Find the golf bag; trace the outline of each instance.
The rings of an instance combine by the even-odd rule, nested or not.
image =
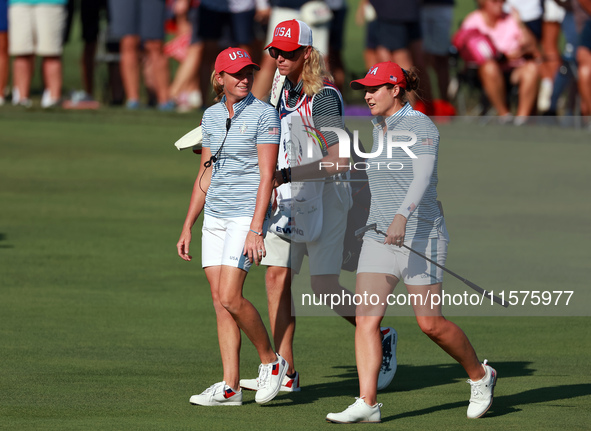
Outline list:
[[[343,252],[341,269],[352,272],[357,270],[362,243],[355,235],[356,230],[366,225],[369,214],[371,199],[371,195],[369,187],[367,173],[363,170],[357,170],[353,168],[350,173],[351,180],[357,180],[351,182],[352,196],[353,203],[348,213],[346,229],[343,246]],[[352,147],[351,155],[355,163],[367,161],[358,156]],[[346,130],[350,137],[351,147],[353,144],[353,136],[347,128]],[[359,141],[359,149],[364,152],[363,144]]]

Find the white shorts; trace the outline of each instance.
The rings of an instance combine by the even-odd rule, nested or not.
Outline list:
[[[265,46],[271,43],[275,27],[281,22],[293,19],[301,20],[301,15],[299,10],[287,8],[273,7],[269,21],[268,28],[267,38]],[[318,51],[324,55],[328,55],[330,22],[324,24],[315,26],[309,25],[312,31],[313,39],[313,45]]]
[[[247,256],[243,254],[245,241],[247,235],[250,230],[251,217],[221,218],[205,215],[202,230],[202,267],[217,266],[223,265],[240,268],[248,272],[251,263]]]
[[[390,274],[402,281],[407,285],[429,285],[443,282],[443,270],[407,249],[393,245],[387,245],[372,239],[364,239],[360,255],[357,273],[377,273]],[[439,264],[444,266],[447,257],[448,239],[442,235],[442,237],[423,240],[413,240],[405,244]]]
[[[264,242],[266,253],[265,257],[262,259],[261,264],[267,266],[273,266],[291,268],[291,241],[282,238],[271,232],[267,232]]]
[[[65,7],[61,5],[49,4],[31,5],[27,4],[17,4],[9,6],[9,22],[19,25],[9,25],[9,47],[10,55],[19,56],[36,54],[40,56],[60,56],[62,53],[62,49],[64,29],[66,22],[66,12]]]
[[[544,9],[543,22],[554,22],[561,23],[564,19],[566,14],[566,10],[561,6],[557,4],[554,0],[544,0]]]

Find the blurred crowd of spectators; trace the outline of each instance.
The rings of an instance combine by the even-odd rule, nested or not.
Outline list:
[[[0,0],[0,106],[10,99],[13,105],[32,107],[30,92],[37,56],[41,57],[42,87],[41,107],[95,109],[101,105],[95,100],[95,73],[97,62],[107,63],[108,79],[103,90],[103,102],[122,105],[132,110],[151,105],[159,110],[186,112],[211,103],[209,80],[216,53],[229,46],[238,46],[247,50],[261,67],[253,88],[254,95],[265,100],[276,68],[273,59],[263,50],[277,22],[295,18],[307,22],[313,30],[314,44],[324,55],[338,87],[342,89],[351,75],[346,73],[342,59],[347,1],[341,0]],[[528,115],[557,113],[591,115],[591,0],[475,0],[475,9],[465,17],[454,36],[454,0],[358,0],[354,22],[365,30],[365,47],[362,59],[366,68],[377,62],[391,60],[406,68],[416,68],[421,79],[423,91],[413,103],[416,108],[430,115],[455,115],[455,100],[459,86],[467,83],[460,78],[471,72],[488,103],[503,120],[522,124]],[[62,49],[68,40],[73,18],[80,20],[84,44],[80,63],[81,89],[65,96],[62,81]],[[179,63],[173,69],[170,58]],[[9,58],[13,69],[9,75]],[[450,64],[461,65],[450,69]]]

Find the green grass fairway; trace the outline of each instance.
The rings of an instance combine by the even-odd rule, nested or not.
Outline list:
[[[90,113],[19,111],[8,108],[0,111],[0,430],[162,430],[317,429],[338,427],[324,423],[326,413],[343,410],[358,395],[352,326],[337,317],[312,316],[299,318],[295,349],[304,391],[291,395],[282,394],[265,406],[256,405],[253,393],[244,393],[245,406],[235,408],[206,408],[190,406],[187,399],[222,378],[214,314],[200,261],[200,232],[196,227],[190,264],[178,259],[175,248],[200,159],[189,152],[178,153],[171,144],[197,123],[197,118],[113,110]],[[487,358],[500,375],[492,409],[483,419],[471,421],[465,418],[469,390],[463,370],[419,331],[412,317],[388,316],[384,322],[398,328],[398,372],[391,386],[379,396],[383,417],[382,429],[411,430],[495,430],[588,429],[591,422],[590,329],[588,285],[589,195],[591,149],[587,133],[561,129],[484,127],[462,122],[441,126],[440,190],[451,238],[448,267],[490,290],[575,290],[572,305],[555,314],[551,306],[541,313],[516,307],[501,317],[470,310],[470,315],[452,317],[470,337],[481,359]],[[244,294],[266,315],[263,269],[257,268],[248,276]],[[249,340],[243,339],[242,371],[245,377],[254,377],[259,361]],[[446,275],[446,286],[456,290],[463,286]]]

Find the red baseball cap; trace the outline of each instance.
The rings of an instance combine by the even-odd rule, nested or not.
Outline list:
[[[218,55],[215,62],[215,71],[218,73],[222,72],[235,73],[248,66],[253,66],[256,70],[260,70],[259,66],[253,62],[250,56],[246,51],[239,48],[227,48]]]
[[[389,61],[376,64],[370,68],[365,77],[361,79],[355,80],[350,83],[351,88],[355,90],[359,90],[365,87],[380,86],[380,85],[389,84],[398,85],[403,88],[406,88],[406,80],[402,68],[394,62]]]
[[[272,42],[263,49],[267,49],[273,47],[283,51],[293,51],[303,46],[312,46],[313,41],[311,28],[308,25],[301,21],[293,19],[288,21],[283,21],[276,26],[273,35]]]

